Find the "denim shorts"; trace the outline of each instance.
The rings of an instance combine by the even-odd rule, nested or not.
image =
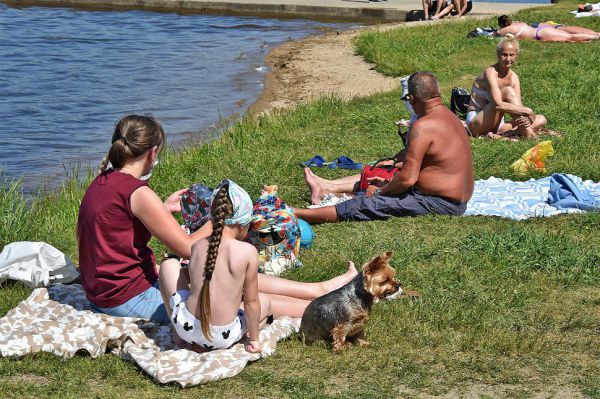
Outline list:
[[[119,317],[134,317],[147,319],[162,324],[166,324],[170,322],[159,287],[158,280],[151,287],[119,306],[108,308],[104,308],[98,307],[92,304],[92,308],[98,312]]]
[[[340,221],[359,221],[386,220],[391,217],[416,216],[430,214],[455,215],[462,215],[466,209],[466,204],[454,201],[438,196],[424,195],[418,189],[414,188],[398,195],[378,195],[370,197],[366,197],[364,193],[360,193],[354,198],[340,203],[336,205],[336,213]]]

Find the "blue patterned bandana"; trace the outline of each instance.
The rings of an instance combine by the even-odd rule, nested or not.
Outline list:
[[[226,186],[228,190],[228,194],[233,206],[233,215],[229,218],[225,218],[225,225],[236,225],[247,226],[252,220],[253,206],[252,201],[248,193],[242,188],[234,182],[225,178],[213,192],[211,200],[211,204],[213,202],[219,189]]]

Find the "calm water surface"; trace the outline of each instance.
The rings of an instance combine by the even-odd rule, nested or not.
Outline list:
[[[55,187],[68,170],[79,164],[96,167],[108,148],[115,122],[122,116],[129,113],[152,114],[162,122],[172,143],[191,137],[200,138],[222,118],[244,112],[260,92],[265,71],[264,58],[270,47],[292,38],[300,38],[327,28],[348,28],[347,24],[328,24],[305,20],[282,20],[219,16],[183,15],[138,11],[118,12],[86,11],[58,8],[10,8],[0,3],[0,167],[7,178],[23,177],[26,192],[34,191],[42,181]]]

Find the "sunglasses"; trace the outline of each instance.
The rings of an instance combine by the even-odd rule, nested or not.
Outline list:
[[[415,76],[421,72],[422,71],[417,71],[408,76],[407,83],[411,81]],[[403,101],[409,101],[411,94],[407,93],[407,94],[401,97],[400,99]]]

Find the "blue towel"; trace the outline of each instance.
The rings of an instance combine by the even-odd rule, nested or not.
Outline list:
[[[548,203],[558,209],[576,209],[588,211],[600,211],[600,197],[594,197],[591,192],[582,185],[575,183],[568,175],[557,173],[551,176],[550,181],[550,188],[548,194]]]
[[[577,207],[560,208],[550,201],[551,176],[536,180],[534,179],[516,182],[506,179],[491,177],[485,180],[477,180],[472,198],[468,203],[465,215],[474,215],[497,216],[520,220],[532,217],[545,217],[559,214],[584,212],[585,208]],[[590,180],[583,181],[579,177],[572,175],[566,175],[581,192],[587,191],[597,202],[600,198],[600,183],[596,183]]]

